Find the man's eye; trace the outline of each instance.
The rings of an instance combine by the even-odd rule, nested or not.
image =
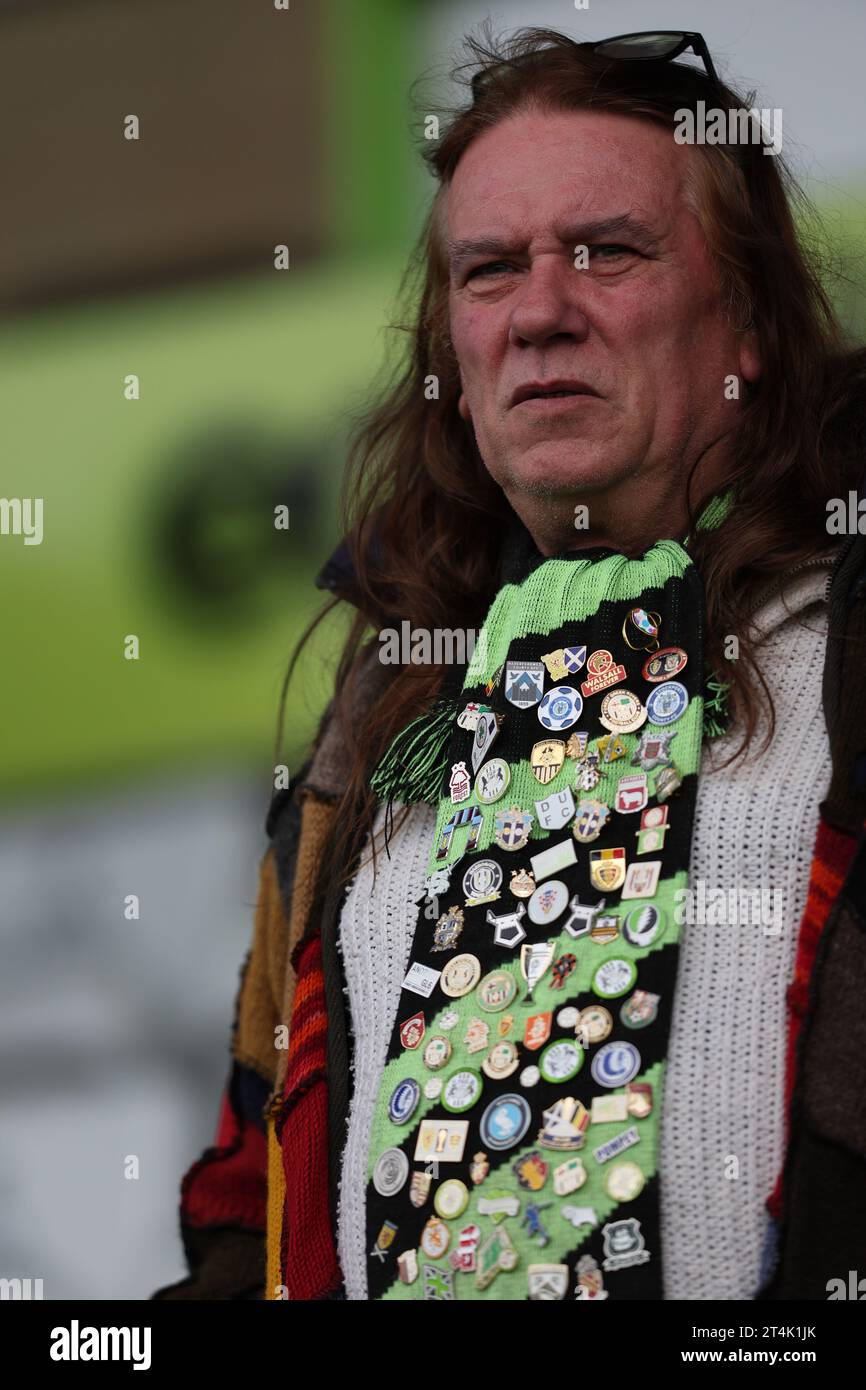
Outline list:
[[[600,256],[604,259],[609,259],[616,256],[635,254],[634,249],[628,246],[620,244],[605,244],[597,246],[590,247],[591,255],[596,257]]]
[[[494,261],[496,262],[485,263],[474,268],[468,274],[467,279],[471,279],[479,275],[485,275],[491,271],[495,271],[499,268],[511,269],[510,263],[505,261]]]

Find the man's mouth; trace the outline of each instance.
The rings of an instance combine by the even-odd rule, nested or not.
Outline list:
[[[596,392],[584,382],[569,380],[555,380],[548,382],[533,382],[525,383],[516,389],[512,396],[511,405],[514,406],[527,401],[587,396],[597,396]]]

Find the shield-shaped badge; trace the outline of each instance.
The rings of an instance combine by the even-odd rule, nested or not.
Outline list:
[[[530,764],[533,774],[540,783],[547,784],[555,777],[562,767],[565,760],[565,744],[563,740],[557,739],[545,739],[534,744],[530,756]]]
[[[540,827],[549,830],[558,830],[565,826],[574,813],[574,802],[572,793],[570,788],[566,787],[562,791],[554,793],[544,799],[535,802],[536,816]]]
[[[583,760],[586,754],[588,738],[588,733],[582,732],[580,733],[572,733],[566,743],[565,748],[566,755],[569,759],[579,761]]]
[[[525,846],[528,841],[533,821],[533,816],[516,805],[506,810],[498,812],[495,817],[494,836],[497,845],[504,850],[510,852],[519,850]]]
[[[550,1035],[552,1019],[552,1011],[531,1016],[526,1020],[524,1038],[524,1046],[529,1050],[537,1050],[547,1041]]]
[[[563,680],[569,675],[576,674],[584,665],[586,658],[586,646],[575,646],[557,650],[543,656],[542,661],[547,668],[551,679],[558,682]]]
[[[412,1173],[409,1195],[412,1205],[417,1208],[423,1207],[429,1195],[432,1183],[432,1173],[417,1170]]]
[[[382,1260],[385,1252],[389,1249],[396,1235],[398,1228],[396,1224],[390,1220],[386,1220],[381,1227],[374,1249],[370,1255],[377,1255]]]
[[[543,693],[544,667],[541,661],[508,660],[506,664],[505,689],[506,699],[518,708],[529,708],[540,701]]]
[[[400,1025],[400,1035],[401,1045],[408,1050],[413,1050],[418,1047],[424,1035],[426,1027],[424,1012],[418,1012]]]
[[[569,1273],[568,1266],[563,1264],[533,1264],[528,1266],[528,1295],[530,1300],[539,1301],[558,1301],[564,1299],[568,1288]]]
[[[617,785],[615,804],[615,809],[622,814],[629,814],[643,810],[647,804],[649,795],[646,772],[642,772],[621,777]]]
[[[613,891],[621,887],[625,880],[626,868],[625,847],[616,848],[590,851],[590,880],[594,887],[601,891]]]
[[[435,952],[439,952],[454,949],[464,926],[464,915],[462,909],[458,907],[451,907],[438,919],[434,932],[433,942],[430,949]]]
[[[534,1150],[513,1162],[512,1168],[519,1185],[526,1190],[536,1192],[542,1189],[546,1181],[549,1169],[547,1163],[537,1150]]]
[[[579,803],[575,820],[572,827],[572,832],[575,839],[582,843],[587,843],[597,839],[610,815],[610,810],[605,804],[597,800],[585,799]]]

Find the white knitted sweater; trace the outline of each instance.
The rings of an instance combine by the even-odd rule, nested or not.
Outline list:
[[[766,754],[749,753],[727,769],[717,765],[739,745],[736,732],[704,745],[694,824],[690,876],[696,919],[683,927],[670,1037],[661,1130],[660,1194],[665,1299],[750,1299],[757,1289],[767,1216],[765,1205],[782,1161],[784,1125],[785,995],[793,970],[797,932],[805,904],[821,799],[829,782],[829,750],[821,703],[821,681],[827,626],[828,562],[790,577],[782,593],[764,602],[754,616],[762,667],[775,703],[777,731]],[[348,1299],[367,1299],[365,1205],[368,1150],[374,1108],[410,952],[416,913],[406,908],[420,898],[435,819],[434,807],[414,806],[386,855],[378,853],[375,883],[367,852],[347,895],[340,921],[340,941],[354,1042],[353,1089],[343,1161],[338,1226],[338,1248]],[[714,915],[700,907],[717,888],[738,896]],[[766,889],[762,912],[742,891]]]

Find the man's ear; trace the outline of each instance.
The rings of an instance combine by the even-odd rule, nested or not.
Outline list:
[[[745,382],[751,385],[760,380],[762,373],[762,365],[758,345],[757,333],[750,331],[741,336],[739,347],[739,364],[740,374]]]
[[[458,410],[460,415],[467,423],[471,421],[471,412],[466,399],[465,395],[462,391],[458,400]]]

